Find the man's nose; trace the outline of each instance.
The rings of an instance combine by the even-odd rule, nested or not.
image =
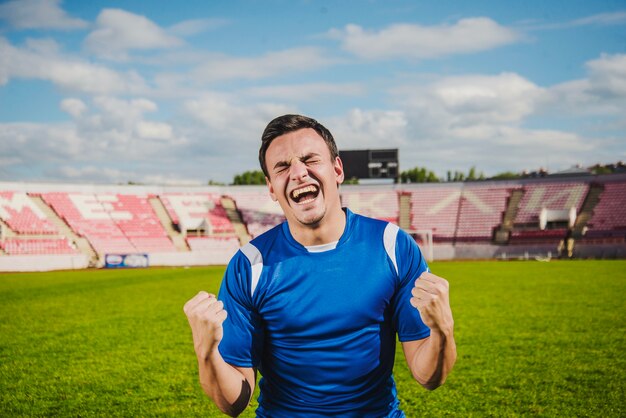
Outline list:
[[[299,181],[307,177],[308,177],[308,170],[306,164],[300,161],[297,161],[292,163],[291,168],[291,179],[294,181]]]

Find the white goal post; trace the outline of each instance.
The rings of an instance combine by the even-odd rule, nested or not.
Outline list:
[[[404,230],[410,235],[411,235],[418,245],[426,258],[429,262],[434,260],[433,241],[433,230],[423,229],[419,230]]]

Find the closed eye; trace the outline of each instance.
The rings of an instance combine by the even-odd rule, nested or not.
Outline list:
[[[320,162],[320,159],[318,155],[316,154],[309,154],[301,158],[301,161],[305,164],[309,165],[313,164],[316,164]]]
[[[278,162],[274,167],[274,172],[277,174],[279,174],[283,172],[288,169],[289,165],[289,163],[285,162]]]

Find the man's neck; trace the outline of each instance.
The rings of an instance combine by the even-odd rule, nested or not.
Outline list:
[[[337,209],[327,212],[323,219],[317,225],[302,225],[296,221],[292,222],[288,222],[290,232],[293,238],[299,243],[304,246],[322,245],[338,241],[343,234],[346,226],[346,214],[339,206]]]

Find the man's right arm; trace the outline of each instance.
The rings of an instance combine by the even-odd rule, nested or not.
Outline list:
[[[184,305],[184,311],[187,317],[192,331],[195,351],[198,359],[200,383],[205,393],[213,400],[220,410],[231,416],[237,416],[246,408],[250,401],[255,386],[256,372],[254,368],[235,367],[225,362],[218,350],[218,346],[223,336],[223,323],[227,316],[222,302],[217,300],[215,296],[202,291]]]

